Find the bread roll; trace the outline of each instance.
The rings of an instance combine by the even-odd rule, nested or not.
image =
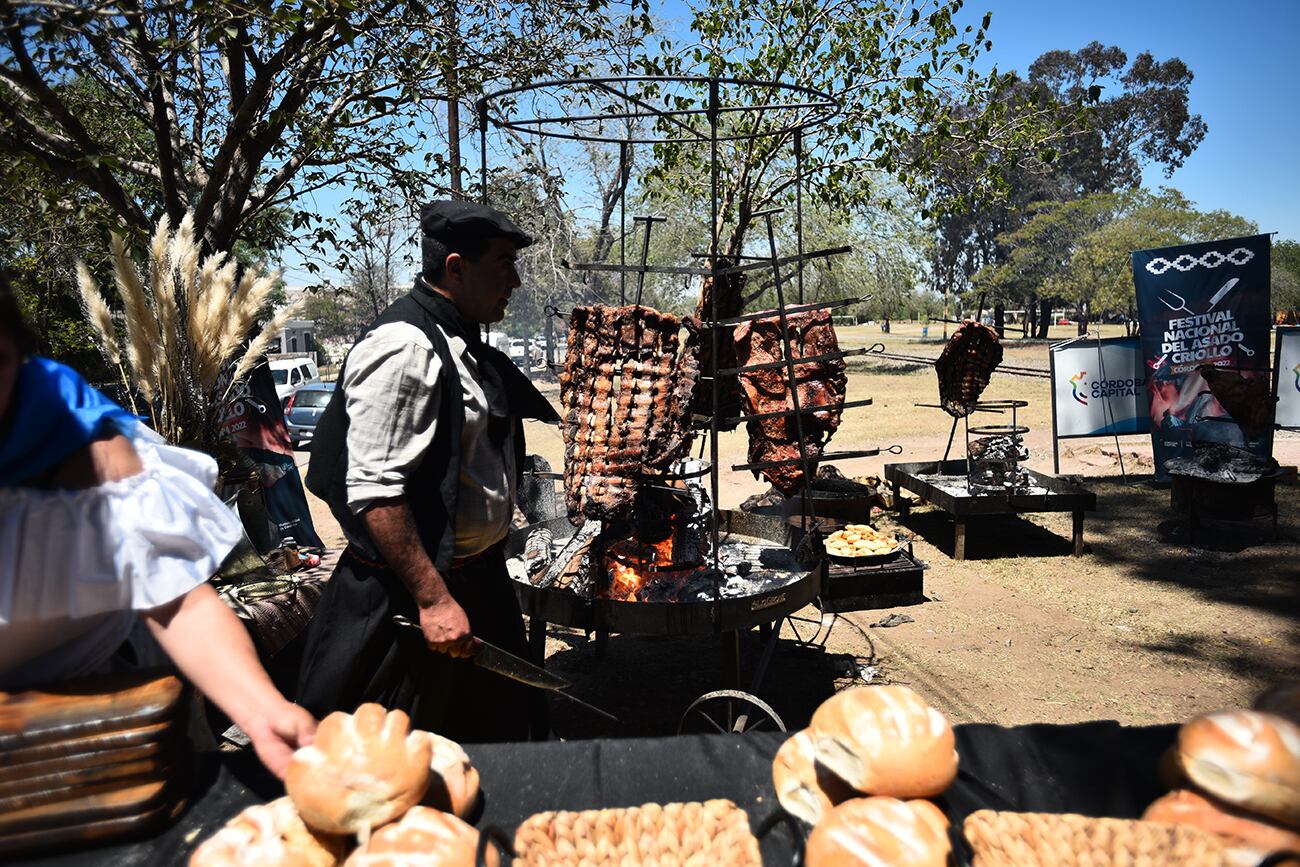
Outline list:
[[[806,842],[805,867],[847,867],[852,864],[871,867],[945,867],[951,847],[947,834],[947,819],[940,810],[928,801],[918,800],[902,801],[884,796],[849,800],[834,808],[813,831]]]
[[[816,760],[859,792],[898,798],[932,797],[941,793],[955,780],[958,762],[953,730],[944,717],[906,686],[867,686],[843,691],[826,700],[812,716],[810,728],[814,736]]]
[[[1220,800],[1254,814],[1274,819],[1290,827],[1300,827],[1300,727],[1279,716],[1253,711],[1229,711],[1208,714],[1191,721],[1180,730],[1177,745],[1179,766],[1195,786]]]
[[[400,711],[387,712],[378,704],[364,704],[353,714],[335,712],[320,722],[313,745],[295,751],[285,777],[286,790],[304,819],[312,828],[329,833],[361,833],[397,818],[423,797],[430,782],[432,746],[427,732],[410,732],[408,715]]]
[[[1178,790],[1161,797],[1148,807],[1142,818],[1148,821],[1193,826],[1214,834],[1223,841],[1230,863],[1236,867],[1253,867],[1270,853],[1286,850],[1300,851],[1300,834],[1251,818],[1192,791]]]
[[[815,763],[813,737],[808,729],[793,734],[778,750],[773,763],[773,781],[779,802],[788,812],[811,825],[816,825],[833,806],[856,795],[855,791],[823,766]]]
[[[474,828],[455,816],[428,807],[414,806],[398,821],[384,826],[373,833],[367,844],[356,850],[348,859],[344,867],[474,867],[479,834]],[[485,855],[486,863],[492,867],[498,864],[497,851],[489,845]]]
[[[1254,701],[1253,708],[1258,711],[1272,713],[1287,719],[1294,723],[1300,724],[1300,682],[1278,683],[1263,693]]]
[[[453,814],[463,819],[467,817],[477,804],[479,796],[479,776],[462,747],[454,741],[433,733],[428,733],[432,747],[431,766],[432,775],[430,785],[422,803],[430,807]]]
[[[189,860],[190,867],[335,867],[343,856],[346,841],[342,838],[316,834],[305,825],[288,796],[271,802],[246,808],[197,848]]]

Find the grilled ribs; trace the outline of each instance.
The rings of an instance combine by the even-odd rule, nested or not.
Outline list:
[[[1197,368],[1212,395],[1249,438],[1254,439],[1261,437],[1274,426],[1276,397],[1272,393],[1269,377],[1266,370],[1250,376],[1206,364]]]
[[[809,472],[815,472],[824,446],[839,424],[847,384],[843,358],[794,365],[804,442]],[[792,415],[747,420],[750,463],[787,459],[791,462],[754,471],[756,478],[760,472],[787,497],[801,489],[805,474],[800,457],[798,420]],[[794,409],[788,382],[788,368],[780,367],[740,373],[741,404],[747,416]],[[780,318],[774,315],[740,324],[735,329],[735,348],[739,367],[784,360]],[[839,350],[829,311],[823,309],[787,315],[792,353],[796,358],[828,355]]]
[[[689,448],[689,400],[698,376],[698,324],[646,307],[596,305],[572,310],[564,370],[561,375],[561,421],[565,444],[565,493],[568,516],[575,525],[587,518],[608,520],[625,515],[633,502],[635,479],[646,470],[664,470]],[[686,351],[678,356],[679,330],[687,329]]]
[[[716,414],[714,407],[712,385],[707,379],[699,380],[694,390],[692,409],[695,414],[717,417],[720,430],[733,430],[738,423],[725,421],[740,416],[740,387],[736,374],[718,377],[718,400]],[[702,370],[721,370],[737,368],[734,338],[735,326],[717,326],[718,361],[715,367],[712,362],[713,346],[713,329],[705,325],[700,334],[699,365]],[[744,272],[720,275],[716,317],[720,320],[738,316],[743,309],[746,278]],[[714,282],[712,277],[704,277],[695,316],[704,323],[714,319]],[[717,263],[718,270],[733,267],[730,260],[721,257]]]
[[[964,418],[974,411],[977,401],[988,384],[991,374],[1003,359],[1003,349],[993,328],[973,321],[966,321],[955,330],[935,364],[939,383],[940,401],[943,409],[955,418]]]

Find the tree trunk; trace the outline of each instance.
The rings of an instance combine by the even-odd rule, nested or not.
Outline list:
[[[1005,338],[1005,303],[999,300],[994,303],[994,328],[1000,340]]]
[[[458,60],[458,33],[455,3],[449,3],[446,9],[445,17],[448,36],[446,64],[446,77],[448,97],[447,110],[448,155],[450,164],[450,189],[452,197],[458,199],[463,197],[462,184],[462,164],[460,143],[459,103],[458,72],[456,67]],[[481,196],[486,197],[486,190],[482,190]]]
[[[1037,325],[1038,329],[1036,337],[1044,340],[1048,339],[1052,316],[1052,299],[1045,297],[1039,299],[1039,312]]]

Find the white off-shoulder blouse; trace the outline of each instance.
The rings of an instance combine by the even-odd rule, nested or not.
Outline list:
[[[82,490],[51,490],[17,487],[0,488],[0,689],[23,688],[100,671],[134,631],[137,614],[175,600],[210,578],[243,534],[238,516],[213,493],[217,470],[214,460],[201,453],[171,446],[142,424],[126,432],[143,463],[143,471],[125,479]]]

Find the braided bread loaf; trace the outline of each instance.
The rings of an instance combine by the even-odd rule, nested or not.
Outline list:
[[[1223,867],[1224,852],[1221,843],[1209,833],[1190,827],[1141,821],[1088,817],[1072,814],[1017,813],[979,810],[967,817],[963,831],[975,854],[973,867],[1093,867],[1099,865],[1123,864],[1150,867]]]
[[[702,803],[647,804],[640,807],[571,812],[547,812],[533,815],[518,827],[515,839],[516,867],[622,867],[626,864],[657,864],[664,867],[689,864],[704,867],[758,867],[761,863],[757,841],[751,832],[746,814],[730,801],[714,800]]]

